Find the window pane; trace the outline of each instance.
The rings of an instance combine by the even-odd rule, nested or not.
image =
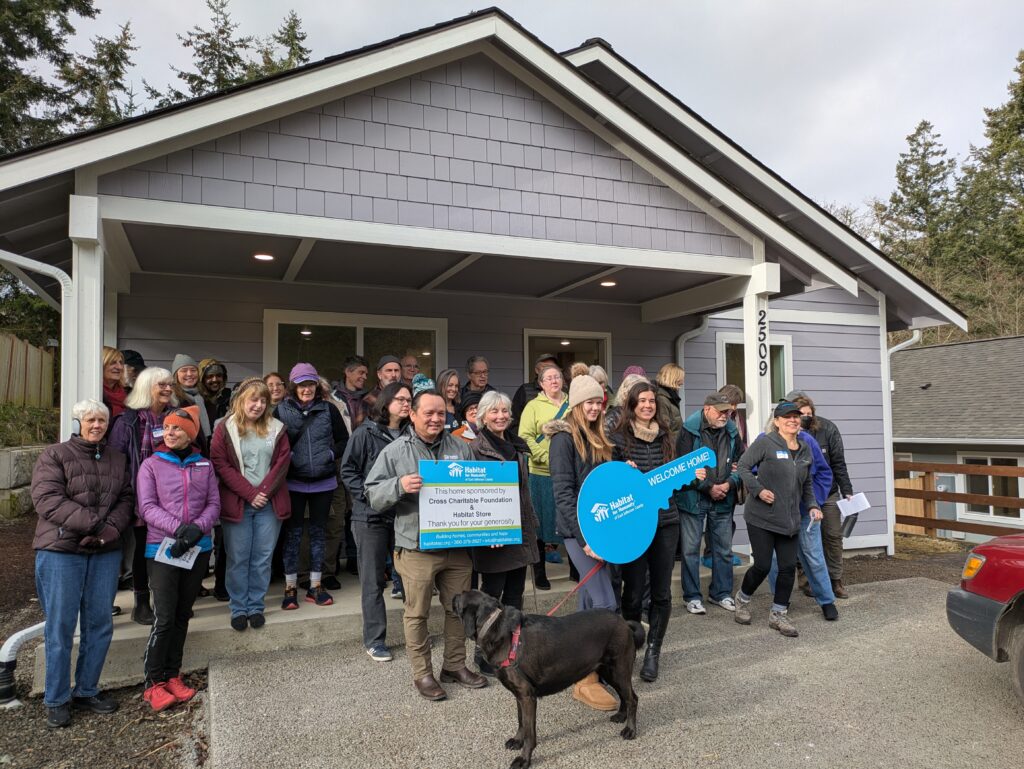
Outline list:
[[[1017,478],[1005,477],[994,477],[991,479],[992,493],[995,496],[1018,497],[1019,482]],[[993,515],[1019,518],[1022,510],[1018,508],[993,507]],[[1015,460],[1004,460],[1002,461],[994,459],[991,464],[998,466],[1016,466]]]
[[[989,480],[988,476],[971,475],[965,476],[966,482],[966,490],[968,494],[986,495],[990,495]],[[969,512],[984,514],[991,514],[991,506],[972,503],[968,503],[967,508]],[[979,465],[985,466],[988,463],[983,459],[967,459],[964,464]]]
[[[529,336],[527,358],[529,362],[529,369],[526,373],[526,379],[533,379],[533,361],[542,354],[554,355],[563,373],[563,377],[567,378],[573,362],[582,362],[588,365],[600,365],[607,370],[608,366],[604,339],[568,337]],[[566,341],[570,344],[561,344]],[[608,372],[611,377],[613,372]]]
[[[786,369],[785,354],[785,347],[781,345],[770,345],[771,398],[774,403],[782,400],[788,390],[785,378]],[[745,379],[744,348],[742,344],[728,342],[725,346],[725,383],[734,385],[745,391]]]
[[[417,358],[421,373],[433,379],[435,375],[434,360],[436,355],[435,334],[434,330],[410,329],[375,328],[366,327],[364,331],[364,356],[369,363],[370,373],[366,386],[369,390],[376,386],[376,364],[381,356],[389,354],[401,358],[407,355],[413,355]],[[463,375],[459,380],[465,380]]]
[[[279,324],[278,329],[278,370],[286,380],[291,367],[298,362],[308,362],[313,364],[319,373],[333,383],[341,379],[344,359],[356,353],[356,331],[355,327]],[[301,334],[303,330],[311,332],[307,335]]]

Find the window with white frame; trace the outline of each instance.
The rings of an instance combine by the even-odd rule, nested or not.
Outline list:
[[[525,382],[535,379],[534,368],[536,358],[543,354],[554,355],[567,380],[571,366],[576,362],[602,366],[610,376],[612,369],[611,346],[611,333],[598,331],[565,331],[524,328],[524,370]]]
[[[962,474],[957,476],[957,492],[975,495],[1002,497],[1020,500],[1024,488],[1024,479],[1006,475],[970,475]],[[1006,522],[1023,524],[1020,507],[981,504],[976,502],[957,503],[958,518],[973,519],[999,519]],[[1018,455],[991,455],[958,453],[959,464],[997,468],[1018,468],[1022,466],[1022,458]]]
[[[727,384],[732,384],[746,392],[744,348],[744,338],[741,332],[718,332],[716,336],[717,383],[719,388]],[[792,338],[788,335],[779,335],[771,334],[769,341],[769,358],[771,382],[771,398],[773,403],[780,401],[793,387],[792,362]]]

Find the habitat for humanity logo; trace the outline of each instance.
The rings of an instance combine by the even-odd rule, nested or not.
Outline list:
[[[461,478],[464,471],[463,466],[455,462],[453,462],[448,465],[448,469],[450,477],[457,478]]]
[[[600,522],[609,518],[609,505],[602,503],[596,503],[591,509],[595,522]]]

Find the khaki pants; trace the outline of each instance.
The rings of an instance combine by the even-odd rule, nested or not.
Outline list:
[[[431,551],[402,550],[394,552],[395,565],[403,581],[405,592],[405,601],[403,621],[407,648],[413,670],[414,681],[433,674],[428,622],[433,587],[436,582],[442,606],[445,612],[444,625],[444,653],[443,670],[456,671],[466,666],[465,634],[461,619],[452,611],[453,596],[470,588],[472,564],[468,551],[464,549]]]

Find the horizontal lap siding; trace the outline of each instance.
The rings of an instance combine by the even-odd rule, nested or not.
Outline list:
[[[792,340],[793,387],[807,392],[815,401],[818,413],[836,423],[843,436],[847,463],[855,491],[864,492],[874,506],[860,515],[856,531],[858,535],[887,533],[886,490],[890,482],[886,477],[884,459],[884,427],[882,410],[881,345],[877,324],[877,302],[865,293],[855,299],[837,289],[824,289],[770,302],[771,309],[803,310],[821,313],[834,312],[867,314],[864,326],[832,325],[825,323],[770,322],[771,334],[789,335]],[[685,344],[684,357],[687,414],[700,408],[705,395],[718,388],[716,363],[717,333],[742,331],[742,321],[711,316],[707,331]],[[737,528],[746,531],[740,514]],[[746,542],[745,532],[737,542]]]
[[[749,258],[751,248],[713,219],[480,54],[364,92],[100,177],[99,191],[104,194],[323,217],[583,243]]]
[[[222,279],[134,275],[131,294],[119,298],[119,346],[139,351],[150,365],[168,365],[176,353],[186,352],[196,358],[215,357],[226,362],[232,383],[251,375],[262,375],[263,311],[269,309],[448,318],[449,365],[461,370],[470,355],[486,355],[490,361],[491,383],[511,394],[523,381],[523,328],[611,332],[615,383],[625,365],[638,364],[653,372],[674,357],[674,339],[685,327],[686,320],[650,325],[641,322],[638,308],[632,306],[533,300],[376,289],[350,289]]]

